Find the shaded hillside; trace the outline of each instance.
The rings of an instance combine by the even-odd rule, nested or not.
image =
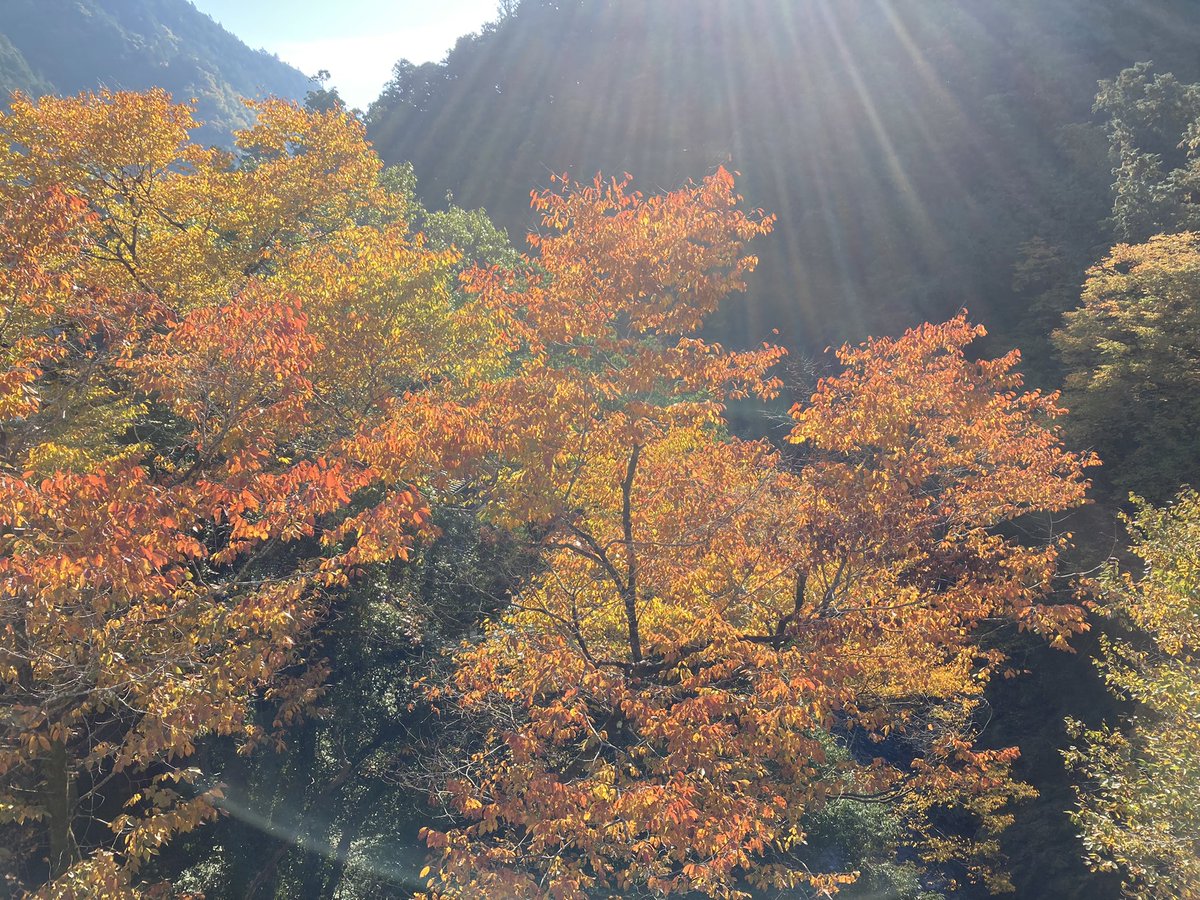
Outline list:
[[[266,52],[252,50],[186,0],[6,0],[0,7],[0,93],[18,89],[34,94],[47,93],[70,94],[99,87],[139,90],[155,86],[165,88],[181,99],[197,98],[199,117],[207,123],[203,137],[216,140],[250,121],[239,98],[272,95],[301,99],[310,85],[305,75]]]
[[[0,33],[0,81],[6,91],[18,90],[33,95],[37,95],[53,91],[52,85],[33,71],[22,53],[4,34]]]
[[[588,180],[597,170],[634,173],[647,191],[698,176],[731,158],[748,200],[779,214],[778,233],[763,245],[749,321],[725,322],[722,335],[742,343],[767,338],[774,326],[794,348],[808,349],[945,316],[964,305],[1008,342],[1028,337],[1027,300],[1012,293],[1014,267],[1026,242],[1040,236],[1053,251],[1076,296],[1079,274],[1108,241],[1100,222],[1108,212],[1110,175],[1104,135],[1087,122],[1097,82],[1138,59],[1150,58],[1184,76],[1194,70],[1200,6],[1180,0],[857,0],[660,0],[529,0],[480,35],[462,39],[443,64],[402,65],[369,116],[374,141],[387,161],[413,160],[428,199],[452,192],[463,205],[484,207],[517,234],[530,224],[527,190],[560,170]]]

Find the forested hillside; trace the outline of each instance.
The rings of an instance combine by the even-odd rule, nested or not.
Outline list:
[[[1076,295],[1083,270],[1107,244],[1109,166],[1106,136],[1089,122],[1097,81],[1145,58],[1189,81],[1199,74],[1200,8],[1187,0],[850,0],[715,0],[699,3],[688,0],[525,0],[493,29],[462,39],[442,64],[403,65],[369,113],[370,134],[384,160],[414,162],[426,200],[437,201],[450,190],[463,206],[481,206],[515,235],[529,227],[528,185],[544,185],[553,171],[588,179],[597,172],[633,172],[643,187],[670,186],[729,162],[742,172],[747,201],[779,214],[777,232],[762,254],[748,315],[724,322],[720,332],[742,344],[767,338],[779,327],[785,345],[807,350],[948,316],[963,305],[1010,342],[1031,333],[1043,343],[1051,323],[1022,329],[1031,306],[1029,279],[1014,286],[1015,268],[1030,240],[1044,241],[1066,272],[1068,295]]]
[[[252,119],[240,99],[273,96],[302,100],[311,84],[305,75],[264,51],[251,49],[186,0],[6,0],[0,7],[0,95],[17,89],[36,96],[48,93],[69,94],[101,88],[136,90],[162,87],[181,100],[196,98],[208,139],[228,141],[233,129],[247,125]]]

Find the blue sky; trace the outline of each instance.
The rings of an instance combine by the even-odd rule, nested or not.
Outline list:
[[[392,65],[402,57],[418,63],[442,58],[460,35],[478,30],[484,23],[496,17],[497,0],[191,0],[196,7],[210,15],[253,48],[265,48],[308,74],[327,68],[344,99],[353,106],[367,107],[390,76]]]

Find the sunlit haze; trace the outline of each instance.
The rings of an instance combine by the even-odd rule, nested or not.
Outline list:
[[[309,75],[326,68],[343,98],[352,106],[366,108],[378,95],[395,62],[403,57],[417,63],[441,59],[461,34],[471,33],[496,16],[496,0],[345,0],[334,5],[305,0],[193,0],[196,7],[211,16],[251,47],[266,49]]]

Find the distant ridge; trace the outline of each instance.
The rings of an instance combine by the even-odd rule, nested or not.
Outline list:
[[[304,74],[263,50],[253,50],[187,0],[4,0],[0,5],[0,91],[5,99],[13,89],[36,95],[47,93],[72,94],[101,87],[139,90],[157,86],[169,90],[178,100],[197,99],[198,117],[207,123],[199,137],[214,142],[225,142],[233,130],[249,124],[251,118],[239,98],[272,95],[301,100],[311,85]]]

